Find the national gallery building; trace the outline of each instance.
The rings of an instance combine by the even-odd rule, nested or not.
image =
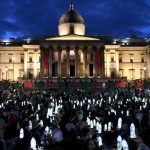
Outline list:
[[[127,78],[128,80],[143,79],[141,80],[150,78],[150,39],[146,38],[141,38],[133,37],[122,39],[115,38],[107,36],[89,36],[85,35],[85,27],[84,20],[81,15],[74,10],[73,4],[70,5],[70,10],[68,11],[60,18],[58,26],[58,35],[54,36],[44,37],[36,39],[31,38],[25,39],[0,39],[0,80],[7,80],[16,81],[21,78],[28,79],[51,78],[61,77],[74,78],[94,77],[101,78]]]

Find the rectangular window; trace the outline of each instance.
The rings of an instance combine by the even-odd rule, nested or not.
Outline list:
[[[111,56],[111,62],[114,62],[114,56]]]
[[[32,63],[33,61],[32,56],[29,56],[29,62]]]
[[[12,57],[13,56],[9,55],[9,63],[12,63]]]
[[[141,60],[141,62],[144,63],[144,57],[142,55]]]
[[[133,62],[133,58],[131,56],[130,61],[132,64]]]
[[[119,56],[119,61],[121,64],[122,60],[122,56]]]
[[[24,63],[24,56],[22,54],[20,57],[20,62],[23,63]]]

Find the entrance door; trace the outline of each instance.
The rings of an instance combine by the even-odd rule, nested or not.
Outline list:
[[[75,65],[70,65],[70,76],[73,77],[75,76]]]
[[[114,79],[115,77],[115,71],[111,71],[111,78]]]
[[[30,80],[31,79],[33,78],[33,73],[30,71],[28,75]]]
[[[32,79],[33,77],[33,69],[28,69],[27,71],[27,75],[29,79]]]
[[[89,64],[89,75],[92,76],[93,76],[93,64]]]

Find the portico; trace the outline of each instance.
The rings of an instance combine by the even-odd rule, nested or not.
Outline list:
[[[103,60],[103,55],[97,58],[99,52],[103,50],[101,48],[99,39],[84,36],[74,35],[68,35],[64,36],[60,36],[46,39],[41,44],[41,62],[40,60],[41,66],[41,77],[47,76],[45,77],[91,77],[101,75],[103,74],[104,67],[101,65],[104,63],[98,63]],[[102,51],[101,54],[103,54]]]

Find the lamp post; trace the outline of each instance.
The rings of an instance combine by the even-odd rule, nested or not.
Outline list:
[[[6,79],[7,81],[7,76],[8,68],[6,65],[5,69],[6,73]]]
[[[146,80],[146,66],[143,67],[144,73],[144,80]]]
[[[14,80],[14,65],[15,57],[12,57],[13,67],[13,82]]]
[[[142,70],[140,70],[140,75],[141,81],[143,77],[142,76]]]
[[[132,69],[132,82],[133,80],[133,57],[131,57]]]

